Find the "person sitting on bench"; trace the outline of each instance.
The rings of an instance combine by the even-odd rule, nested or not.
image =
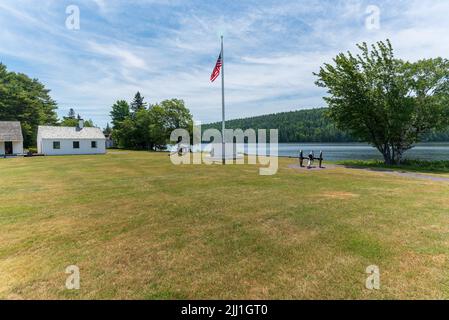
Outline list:
[[[308,164],[307,168],[310,169],[311,169],[315,158],[314,153],[315,152],[311,151],[308,156]]]

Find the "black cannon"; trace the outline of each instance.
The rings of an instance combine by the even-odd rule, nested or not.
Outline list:
[[[303,167],[304,167],[304,160],[309,160],[309,156],[304,157],[304,155],[303,150],[300,150],[299,157],[300,166]],[[319,168],[323,168],[322,165],[323,160],[324,162],[323,153],[324,152],[320,151],[320,154],[318,158],[317,157],[313,157],[313,160],[318,160],[319,162]]]

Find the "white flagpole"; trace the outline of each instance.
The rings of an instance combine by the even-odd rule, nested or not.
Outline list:
[[[224,53],[223,38],[223,34],[221,37],[221,53],[222,65],[221,69],[222,83],[222,162],[224,166],[226,164],[225,153],[226,149],[225,144],[226,143],[225,138],[225,129],[226,131],[225,124],[225,103],[224,82]]]

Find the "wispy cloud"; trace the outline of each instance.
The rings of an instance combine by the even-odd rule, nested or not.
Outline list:
[[[103,127],[108,120],[110,107],[116,99],[131,99],[134,93],[139,89],[151,103],[174,97],[184,99],[196,118],[204,122],[220,120],[220,83],[209,84],[208,79],[219,52],[219,34],[225,33],[226,84],[228,116],[232,118],[311,107],[323,106],[323,90],[315,87],[313,72],[339,52],[355,49],[355,44],[362,41],[372,42],[391,38],[398,56],[413,60],[435,56],[447,56],[449,51],[449,22],[446,17],[449,7],[448,1],[416,0],[382,1],[349,0],[305,1],[291,0],[280,2],[272,0],[223,1],[113,0],[44,1],[20,0],[3,0],[0,4],[0,58],[11,70],[23,72],[40,79],[49,87],[60,106],[62,116],[71,106]],[[72,4],[79,5],[81,13],[81,30],[73,31],[65,28],[66,7]],[[373,4],[381,8],[381,27],[378,31],[365,29],[366,7]]]
[[[110,44],[101,44],[94,42],[89,42],[89,48],[92,52],[100,55],[104,57],[110,57],[114,60],[113,63],[121,64],[126,67],[143,69],[147,69],[147,64],[144,59],[140,57],[135,53],[127,49],[123,48],[123,46],[118,46]]]

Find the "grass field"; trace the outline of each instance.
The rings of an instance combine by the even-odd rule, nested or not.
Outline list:
[[[373,160],[374,161],[341,161],[340,164],[350,167],[355,167],[375,169],[384,169],[396,171],[403,171],[425,173],[433,173],[441,175],[449,175],[449,161],[433,161],[411,160],[405,160],[400,166],[392,165],[386,165],[382,162]]]
[[[280,159],[280,171],[274,176],[259,176],[257,166],[173,166],[166,155],[140,152],[116,152],[103,156],[82,156],[0,159],[0,298],[15,299],[43,298],[148,299],[203,299],[207,298],[252,299],[302,299],[449,298],[449,183],[409,179],[376,172],[339,168],[309,172],[287,168],[293,159]],[[77,291],[65,290],[65,268],[70,265],[78,265],[81,272],[81,288]],[[372,291],[365,289],[366,269],[370,265],[379,265],[381,273],[381,289]]]

